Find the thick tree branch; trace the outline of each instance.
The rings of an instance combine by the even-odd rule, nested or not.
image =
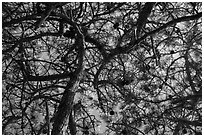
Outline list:
[[[76,135],[76,131],[77,133],[76,128],[76,124],[72,113],[71,111],[69,118],[69,123],[68,124],[71,135]]]
[[[46,81],[57,80],[62,79],[69,78],[73,76],[73,73],[64,73],[60,74],[56,74],[44,76],[33,76],[31,75],[27,76],[27,80],[30,81]]]
[[[130,43],[129,42],[129,46],[122,48],[121,53],[124,53],[129,52],[142,41],[149,36],[153,35],[170,26],[180,22],[186,21],[200,19],[198,18],[202,17],[202,12],[199,13],[195,15],[190,16],[186,16],[175,19],[171,21],[170,21],[162,26],[154,30],[147,33],[143,36],[140,38],[135,40]]]
[[[68,120],[68,118],[70,115],[72,110],[75,93],[78,88],[80,80],[81,80],[83,72],[83,66],[84,60],[83,62],[84,56],[84,37],[81,30],[77,25],[72,22],[73,26],[76,28],[78,37],[77,36],[76,42],[76,46],[78,46],[78,66],[74,73],[74,74],[70,79],[64,92],[60,103],[57,111],[53,126],[52,135],[56,135],[60,134],[63,127]]]
[[[139,36],[141,31],[141,30],[146,23],[147,19],[148,18],[155,3],[153,2],[146,2],[143,8],[139,14],[139,16],[137,20],[137,25],[136,23],[137,27],[137,36]]]

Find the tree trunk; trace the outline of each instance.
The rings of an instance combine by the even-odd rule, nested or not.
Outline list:
[[[74,98],[75,94],[76,89],[77,91],[78,84],[77,77],[76,79],[74,78],[75,79],[70,79],[70,81],[67,86],[64,92],[62,97],[61,102],[58,107],[58,109],[56,113],[53,125],[53,128],[51,134],[54,135],[58,135],[60,134],[65,123],[68,123],[68,118],[71,112]]]

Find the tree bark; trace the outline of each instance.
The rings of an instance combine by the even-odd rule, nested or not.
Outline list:
[[[65,123],[69,122],[67,120],[71,112],[74,98],[75,94],[75,90],[78,88],[74,88],[78,86],[78,81],[77,83],[76,79],[71,79],[66,88],[64,92],[60,103],[54,119],[53,128],[51,134],[53,135],[57,135],[61,134],[62,129],[65,124]]]
[[[71,136],[72,135],[76,135],[77,131],[76,129],[76,125],[73,114],[72,115],[72,111],[69,116],[69,123],[68,124]]]

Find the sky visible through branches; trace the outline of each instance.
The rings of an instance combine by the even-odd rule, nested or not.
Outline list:
[[[198,135],[202,134],[202,27],[202,2],[196,2],[74,2],[2,2],[2,134],[7,135]]]

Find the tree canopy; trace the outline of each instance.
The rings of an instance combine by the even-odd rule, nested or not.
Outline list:
[[[196,2],[127,2],[121,3],[111,2],[8,2],[2,2],[2,133],[19,135],[26,134],[34,135],[47,134],[95,135],[99,134],[116,135],[163,135],[172,134],[176,135],[187,134],[202,134],[202,66],[202,31],[201,27],[202,23],[202,2]]]

